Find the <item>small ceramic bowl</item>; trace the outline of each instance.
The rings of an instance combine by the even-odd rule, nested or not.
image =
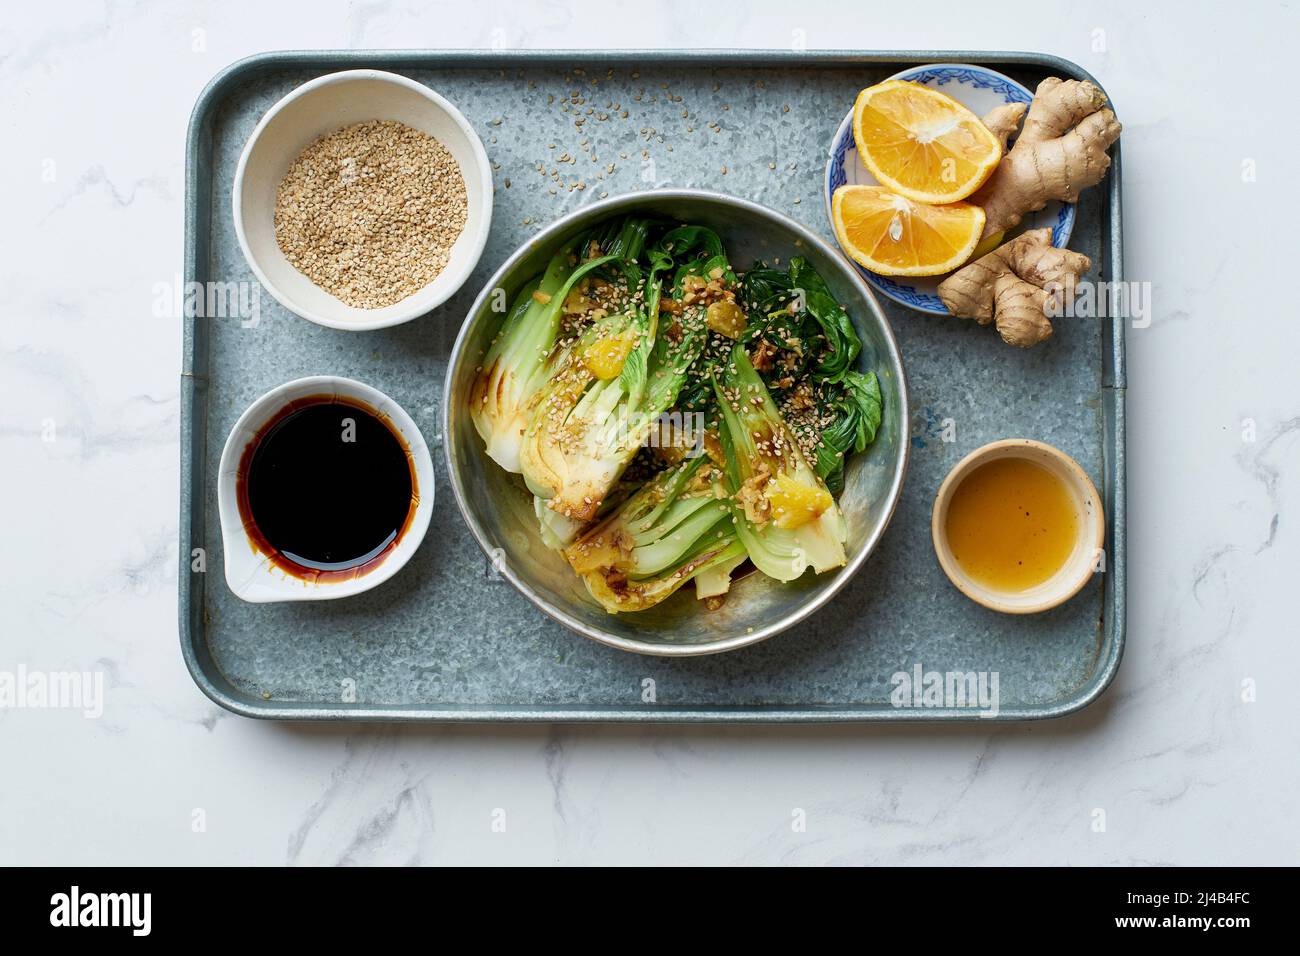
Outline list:
[[[320,325],[347,330],[371,330],[403,323],[426,313],[446,301],[465,283],[481,256],[488,236],[493,200],[491,172],[484,146],[463,115],[444,98],[413,79],[378,70],[353,70],[323,76],[303,84],[276,103],[259,121],[245,147],[236,168],[233,190],[234,225],[240,248],[258,280],[281,305],[298,315]],[[274,215],[277,188],[291,164],[305,148],[324,135],[351,125],[378,120],[394,120],[433,136],[451,152],[464,179],[469,207],[466,226],[452,248],[448,264],[434,280],[398,303],[379,309],[361,309],[346,304],[311,281],[287,260],[275,240]]]
[[[996,107],[1010,103],[1028,103],[1033,99],[1031,91],[1011,78],[985,67],[967,64],[928,64],[909,68],[888,78],[911,81],[940,90],[960,102],[981,118]],[[853,132],[853,109],[851,105],[831,143],[826,171],[824,197],[828,223],[832,222],[831,203],[834,191],[843,185],[876,185],[877,181],[858,158]],[[858,270],[874,290],[899,303],[915,310],[937,315],[950,314],[938,296],[937,287],[944,277],[888,277],[875,274],[855,264]],[[1039,212],[1027,214],[1016,232],[1050,226],[1054,246],[1064,247],[1068,242],[1075,221],[1076,207],[1072,204],[1052,201]]]
[[[1058,606],[1077,594],[1093,574],[1103,549],[1105,528],[1101,500],[1093,483],[1081,466],[1071,457],[1053,446],[1029,439],[1007,439],[988,444],[970,453],[953,468],[939,488],[932,510],[932,539],[939,563],[950,580],[962,593],[984,607],[1008,614],[1033,614]],[[1033,588],[1017,592],[995,591],[971,579],[956,561],[945,533],[948,509],[954,491],[973,470],[990,461],[1010,457],[1027,459],[1043,467],[1060,479],[1073,499],[1076,510],[1078,534],[1073,550],[1059,571],[1046,581]]]
[[[241,415],[229,434],[220,459],[217,489],[226,581],[239,598],[254,603],[337,599],[367,591],[392,577],[414,554],[428,530],[434,503],[434,473],[428,446],[414,421],[393,399],[376,389],[355,380],[332,376],[315,376],[291,381],[264,394]],[[290,404],[321,396],[338,397],[360,402],[384,419],[401,438],[414,464],[416,507],[411,523],[392,549],[374,566],[354,578],[339,577],[315,581],[289,575],[256,545],[245,528],[238,504],[238,481],[243,453],[267,423]]]

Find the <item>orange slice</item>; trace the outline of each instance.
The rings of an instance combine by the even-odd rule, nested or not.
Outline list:
[[[882,275],[897,276],[930,276],[944,274],[964,264],[976,248],[985,224],[985,213],[980,207],[963,202],[941,205],[920,204],[880,186],[845,185],[836,190],[832,203],[833,226],[840,245],[849,256],[865,268]]]
[[[1002,158],[1002,144],[968,108],[946,94],[910,81],[891,80],[862,90],[855,103],[853,130],[859,157],[878,182],[917,202],[944,204],[962,200],[976,191],[992,174]]]

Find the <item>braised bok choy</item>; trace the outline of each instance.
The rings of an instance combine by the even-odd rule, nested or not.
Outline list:
[[[566,243],[518,294],[481,363],[472,392],[470,412],[490,456],[532,494],[543,542],[561,552],[596,601],[612,613],[652,608],[689,582],[711,608],[723,600],[736,574],[751,569],[783,582],[844,565],[845,523],[835,499],[843,484],[845,458],[870,446],[881,420],[881,393],[875,375],[856,368],[861,345],[850,319],[813,268],[802,258],[791,259],[784,269],[761,262],[742,275],[735,271],[718,234],[707,226],[629,217],[607,221]]]

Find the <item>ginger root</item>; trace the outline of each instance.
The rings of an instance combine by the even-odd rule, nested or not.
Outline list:
[[[994,322],[1003,340],[1013,346],[1027,348],[1049,338],[1053,331],[1048,315],[1051,298],[1044,287],[1049,286],[1065,300],[1072,296],[1076,282],[1092,267],[1088,256],[1052,246],[1051,229],[1044,228],[1028,231],[954,273],[938,286],[938,295],[953,316],[973,318],[982,326]]]
[[[1025,119],[1024,128],[991,177],[968,201],[983,208],[986,214],[985,237],[1017,226],[1026,213],[1040,210],[1051,200],[1075,203],[1081,191],[1101,181],[1111,161],[1106,152],[1120,135],[1121,127],[1101,90],[1091,82],[1048,77],[1039,84]],[[1023,104],[1009,104],[991,111],[983,123],[1004,142],[1014,131],[1024,110]]]
[[[982,121],[986,128],[998,138],[1005,152],[1008,140],[1018,129],[1028,107],[1026,103],[1007,103],[992,110],[984,117]]]
[[[1005,144],[1024,118],[1024,128],[991,177],[968,201],[983,208],[986,215],[984,238],[996,235],[1018,226],[1026,213],[1040,210],[1051,200],[1075,203],[1081,191],[1100,182],[1111,162],[1107,152],[1122,130],[1102,91],[1090,82],[1049,77],[1040,83],[1026,114],[1025,104],[1006,104],[990,112],[982,122]],[[937,293],[951,314],[975,319],[981,326],[994,322],[1004,342],[1025,349],[1049,338],[1053,333],[1048,306],[1057,296],[1072,297],[1076,283],[1092,267],[1088,256],[1053,247],[1049,228],[1028,231],[961,268],[940,284]]]

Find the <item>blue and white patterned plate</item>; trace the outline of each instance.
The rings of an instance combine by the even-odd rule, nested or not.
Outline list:
[[[1002,104],[1032,101],[1032,91],[1004,75],[980,66],[964,64],[934,64],[909,68],[889,78],[913,81],[945,92],[981,117]],[[844,184],[876,185],[877,181],[859,160],[852,131],[853,111],[851,106],[832,143],[826,171],[825,200],[828,222],[832,222],[831,202],[835,189]],[[885,277],[859,267],[859,271],[873,288],[894,301],[919,311],[946,316],[948,311],[937,295],[937,288],[943,277]],[[1076,207],[1072,204],[1052,201],[1041,211],[1027,215],[1018,230],[1051,227],[1054,246],[1063,247],[1068,243],[1075,221]]]

